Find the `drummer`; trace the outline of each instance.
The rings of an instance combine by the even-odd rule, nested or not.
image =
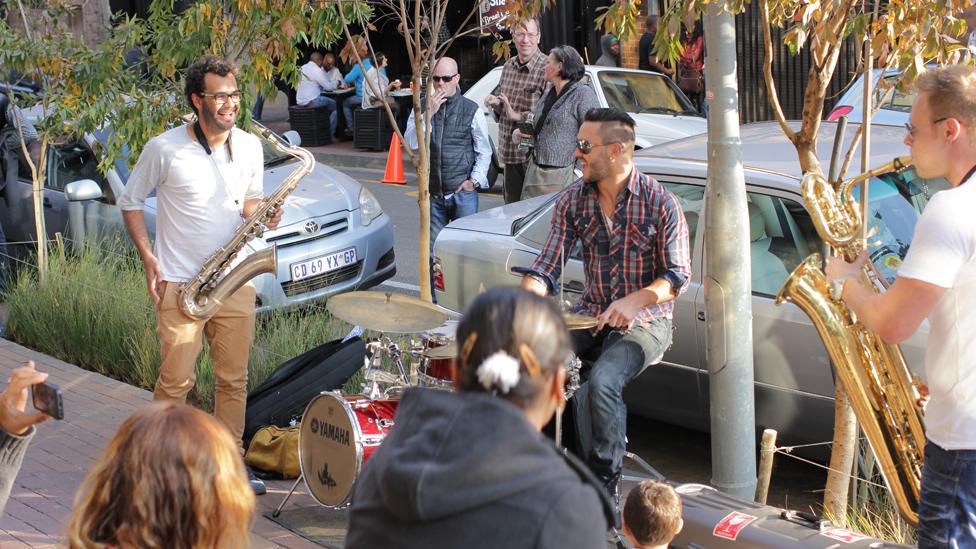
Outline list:
[[[514,288],[493,288],[480,295],[469,308],[458,326],[458,393],[419,388],[407,389],[399,405],[394,428],[366,465],[355,486],[345,547],[434,547],[497,548],[562,547],[605,548],[605,534],[612,509],[596,478],[572,457],[562,455],[540,431],[562,404],[569,334],[556,306],[551,301]]]
[[[686,289],[690,271],[688,227],[677,198],[656,180],[636,170],[632,160],[635,142],[634,121],[625,111],[613,108],[593,108],[586,114],[579,130],[575,154],[584,176],[558,194],[553,210],[551,231],[540,256],[522,278],[522,287],[541,296],[556,292],[562,265],[578,240],[581,244],[585,277],[583,292],[575,311],[599,318],[596,329],[571,331],[575,351],[581,359],[594,361],[588,377],[573,398],[581,455],[603,483],[619,510],[619,484],[625,450],[626,412],[622,392],[627,383],[660,357],[671,344],[673,300]]]

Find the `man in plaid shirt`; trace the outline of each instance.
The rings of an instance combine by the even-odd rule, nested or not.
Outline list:
[[[594,360],[587,380],[573,396],[583,458],[604,483],[619,507],[619,482],[625,448],[626,410],[622,395],[623,388],[646,367],[657,361],[671,344],[673,300],[686,289],[690,275],[689,229],[677,198],[660,183],[636,170],[632,160],[635,139],[634,122],[623,110],[611,108],[590,109],[579,130],[576,155],[583,169],[583,178],[561,192],[553,208],[552,229],[541,254],[522,279],[522,287],[542,295],[557,291],[562,265],[578,239],[581,243],[585,277],[583,295],[573,311],[594,316],[600,321],[595,329],[572,331],[575,351],[581,358]]]
[[[532,111],[536,103],[548,87],[543,73],[548,57],[538,49],[541,36],[538,19],[528,19],[514,26],[512,34],[517,50],[517,56],[510,59],[504,66],[501,75],[499,96],[488,94],[485,99],[485,106],[494,110],[499,124],[498,132],[500,144],[499,156],[504,165],[504,203],[519,201],[522,189],[529,149],[524,147],[520,149],[513,141],[512,136],[518,122],[506,116],[503,101],[507,99],[514,111],[520,113]]]

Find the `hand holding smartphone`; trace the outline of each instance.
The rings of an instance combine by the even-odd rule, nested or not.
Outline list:
[[[9,382],[0,394],[0,428],[10,434],[20,436],[26,434],[32,425],[42,422],[53,417],[41,412],[25,413],[29,387],[44,383],[49,376],[45,373],[37,372],[31,360],[26,366],[14,369],[11,373]],[[63,407],[60,402],[60,392],[55,389],[53,399],[52,413],[57,413],[60,408],[60,417],[63,418]],[[35,403],[40,403],[42,394],[38,393],[35,397]]]

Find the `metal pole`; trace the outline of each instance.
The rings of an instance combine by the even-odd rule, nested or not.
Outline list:
[[[769,487],[771,480],[771,474],[775,450],[777,431],[772,429],[765,429],[762,436],[760,458],[758,480],[755,496],[755,501],[764,505],[767,501]]]
[[[746,499],[755,497],[756,479],[756,452],[751,291],[750,228],[740,146],[736,65],[736,40],[733,16],[725,10],[725,0],[708,4],[704,27],[708,54],[705,65],[708,112],[708,175],[706,197],[706,229],[705,303],[707,318],[707,364],[709,375],[712,453],[712,485],[725,492]]]

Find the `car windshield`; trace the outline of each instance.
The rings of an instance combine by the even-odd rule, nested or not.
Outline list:
[[[902,75],[898,75],[886,76],[884,85],[880,86],[878,91],[876,100],[882,109],[906,113],[910,113],[915,96],[914,88],[910,88],[906,90],[899,90],[897,84]]]
[[[881,274],[889,283],[893,283],[899,267],[906,255],[913,236],[916,222],[921,211],[936,192],[951,187],[945,179],[927,180],[919,178],[912,167],[902,173],[890,173],[871,179],[869,188],[868,213],[868,235],[870,257]],[[860,196],[860,185],[856,185],[853,190],[855,198]]]
[[[262,145],[264,158],[264,165],[266,168],[278,163],[288,160],[291,156],[278,151],[270,141],[262,137],[259,137]],[[126,183],[131,172],[128,163],[130,152],[127,145],[123,145],[123,152],[121,156],[114,161],[114,167],[123,185]],[[106,146],[108,141],[113,133],[111,129],[102,129],[94,134],[96,140],[102,147]]]
[[[597,75],[609,106],[619,108],[628,112],[646,113],[698,114],[690,102],[682,95],[668,78],[657,74],[634,72],[601,71]]]

